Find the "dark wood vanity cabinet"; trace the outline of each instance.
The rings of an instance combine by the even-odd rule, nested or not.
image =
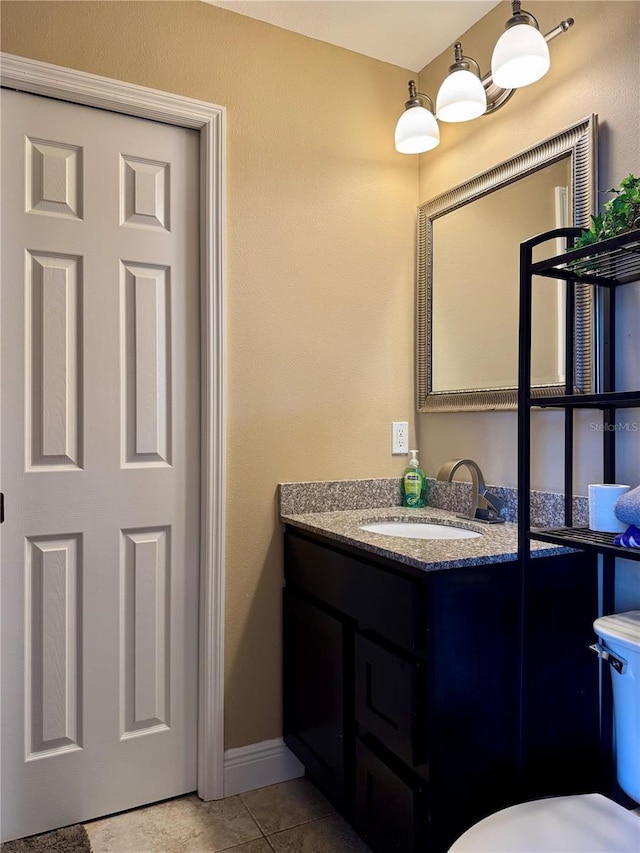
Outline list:
[[[597,614],[597,570],[594,560],[579,553],[533,560],[538,575],[526,582],[515,561],[426,572],[288,526],[285,536],[284,646],[284,738],[309,775],[376,853],[443,853],[465,829],[488,814],[527,797],[594,789],[589,762],[597,763],[598,723],[598,663],[587,647],[592,640],[591,623]]]

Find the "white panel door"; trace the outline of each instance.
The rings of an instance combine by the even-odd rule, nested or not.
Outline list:
[[[2,839],[8,840],[191,791],[197,787],[197,664],[199,529],[199,342],[198,133],[73,104],[2,90],[1,471],[7,518],[1,528],[2,678]]]

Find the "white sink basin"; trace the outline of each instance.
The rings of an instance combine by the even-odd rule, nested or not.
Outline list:
[[[482,534],[472,530],[451,525],[429,522],[383,521],[363,525],[359,529],[369,532],[402,538],[435,540],[468,539],[480,537]]]

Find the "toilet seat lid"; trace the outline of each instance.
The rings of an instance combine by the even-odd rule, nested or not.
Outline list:
[[[640,817],[598,793],[544,799],[513,806],[491,815],[469,829],[451,847],[449,853],[638,853],[640,849]]]

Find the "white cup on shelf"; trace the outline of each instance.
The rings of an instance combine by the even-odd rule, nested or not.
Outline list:
[[[600,532],[621,533],[625,531],[628,525],[618,520],[613,509],[615,502],[624,494],[630,490],[630,486],[621,484],[589,484],[588,489],[589,511],[589,529]]]

